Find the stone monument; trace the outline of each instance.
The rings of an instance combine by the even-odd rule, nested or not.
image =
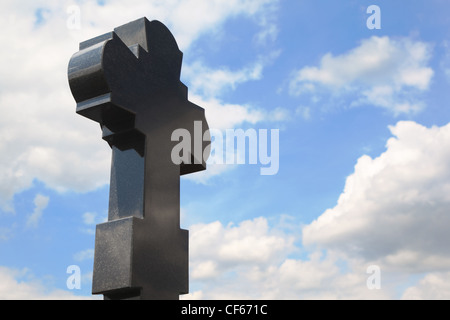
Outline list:
[[[188,101],[187,87],[180,81],[182,54],[171,32],[160,22],[142,18],[116,28],[113,31],[81,43],[78,52],[73,55],[69,63],[68,71],[69,85],[76,103],[76,112],[100,124],[103,139],[112,147],[112,158],[108,222],[97,225],[96,231],[92,294],[103,294],[105,299],[179,299],[179,295],[188,293],[188,231],[180,228],[180,176],[207,169],[203,152],[189,154],[189,160],[176,165],[170,157],[175,144],[170,137],[177,128],[187,130],[194,137],[194,123],[202,125],[201,141],[192,140],[192,151],[199,142],[205,155],[209,154],[209,139],[202,139],[208,128],[204,113],[204,109]]]

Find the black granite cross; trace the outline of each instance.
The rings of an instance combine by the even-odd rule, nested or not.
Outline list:
[[[188,101],[187,88],[180,80],[182,55],[172,34],[162,23],[143,18],[114,29],[114,31],[81,43],[79,52],[73,55],[69,64],[68,74],[70,87],[77,104],[76,113],[100,123],[104,139],[112,147],[112,163],[108,222],[97,225],[96,235],[92,294],[103,294],[106,299],[178,299],[180,294],[188,294],[188,231],[180,229],[180,175],[191,173],[206,169],[204,154],[190,153],[190,163],[175,164],[170,157],[176,143],[170,138],[175,129],[186,129],[194,136],[194,122],[201,121],[202,135],[208,128],[203,109]],[[196,141],[192,140],[192,145],[200,142],[203,150],[209,146],[210,141]]]

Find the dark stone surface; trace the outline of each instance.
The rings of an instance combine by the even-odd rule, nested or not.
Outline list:
[[[197,153],[190,153],[191,163],[173,164],[171,157],[171,151],[177,142],[170,141],[173,131],[180,128],[188,130],[194,136],[194,121],[201,121],[202,127],[201,137],[208,128],[203,109],[188,101],[187,88],[180,80],[182,55],[172,34],[162,23],[143,18],[119,27],[113,31],[80,44],[80,51],[73,55],[69,64],[68,74],[70,87],[77,104],[77,113],[99,123],[102,130],[102,137],[112,147],[112,163],[108,222],[98,225],[96,232],[93,285],[93,294],[103,294],[106,299],[178,299],[180,294],[188,293],[188,231],[180,229],[180,175],[196,172],[206,169],[205,159]],[[210,141],[196,141],[202,145],[202,152],[209,145]],[[194,139],[190,142],[194,151]]]

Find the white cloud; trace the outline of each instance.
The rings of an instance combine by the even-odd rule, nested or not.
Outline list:
[[[335,207],[329,209],[313,222],[303,227],[289,228],[270,227],[265,217],[225,226],[219,222],[191,226],[191,274],[196,290],[185,299],[222,299],[447,299],[450,295],[446,281],[450,265],[449,234],[446,229],[450,223],[448,211],[450,204],[450,125],[428,128],[411,121],[402,121],[390,127],[393,137],[387,141],[386,150],[378,157],[363,156],[358,160],[353,174],[348,177],[343,191]],[[369,290],[366,283],[370,276],[366,271],[371,264],[379,266],[381,273],[381,290]],[[297,247],[294,241],[301,234],[304,247]],[[306,258],[295,258],[295,253],[310,253]],[[414,283],[411,278],[423,277]]]
[[[0,267],[0,300],[70,300],[91,299],[91,297],[74,296],[71,292],[58,289],[51,289],[45,285],[42,281],[33,278],[29,271],[25,269],[20,271],[11,269],[4,267]]]
[[[2,227],[0,227],[0,241],[6,241],[13,237],[13,233],[12,228]]]
[[[190,244],[191,286],[198,288],[182,299],[380,299],[392,297],[392,291],[388,284],[385,290],[369,290],[366,285],[368,275],[366,274],[367,265],[355,259],[346,261],[347,266],[344,271],[340,266],[343,262],[337,255],[314,252],[304,259],[296,259],[288,256],[302,250],[294,245],[295,238],[294,233],[299,231],[299,227],[295,228],[292,223],[287,230],[280,227],[269,227],[267,219],[262,217],[251,220],[246,220],[237,225],[232,224],[225,226],[218,222],[190,226]]]
[[[248,105],[232,104],[226,103],[216,98],[205,98],[199,95],[191,94],[188,99],[197,105],[205,107],[205,115],[207,119],[209,127],[212,129],[217,129],[221,130],[234,128],[245,123],[250,124],[255,124],[267,119],[267,114],[263,111],[252,107]]]
[[[281,51],[274,51],[269,54],[257,57],[253,63],[237,70],[232,70],[228,67],[224,66],[217,68],[213,68],[207,67],[204,63],[198,60],[188,65],[183,65],[182,75],[189,81],[189,90],[193,92],[197,95],[201,95],[206,98],[221,96],[227,90],[231,89],[232,90],[236,89],[237,85],[250,81],[254,81],[262,79],[263,75],[263,69],[279,57]]]
[[[444,272],[440,273],[431,273],[427,275],[422,279],[421,279],[417,285],[407,288],[402,295],[402,299],[409,300],[448,300],[450,296],[450,285],[448,280],[450,275],[450,272]]]
[[[296,108],[295,113],[297,115],[298,115],[305,120],[310,120],[311,118],[311,108],[307,106],[300,106]]]
[[[225,89],[235,89],[238,84],[244,83],[253,80],[258,80],[262,78],[263,63],[258,62],[251,66],[235,71],[233,71],[226,67],[224,67],[217,69],[212,69],[207,67],[199,61],[197,61],[190,65],[185,65],[183,68],[183,75],[190,79],[189,89],[197,94],[200,93],[208,97],[213,96],[217,96]]]
[[[95,235],[95,227],[96,225],[107,221],[107,214],[105,215],[101,215],[95,212],[85,212],[82,216],[83,224],[87,225],[86,226],[85,228],[80,229],[81,232],[92,235]]]
[[[311,252],[307,257],[300,259],[290,256],[302,250],[293,243],[300,227],[291,219],[284,217],[274,226],[269,226],[268,219],[261,217],[235,224],[224,225],[219,222],[207,224],[198,224],[190,227],[190,287],[196,289],[181,298],[184,299],[366,299],[387,299],[395,297],[395,287],[389,283],[389,276],[382,274],[382,290],[369,290],[366,285],[367,277],[367,262],[355,259],[350,259],[330,253]],[[75,296],[71,292],[52,288],[43,281],[34,277],[29,270],[15,270],[0,266],[0,300],[13,299],[25,300],[42,299],[58,300],[69,299],[92,299],[97,297],[85,297]],[[439,278],[426,277],[415,285],[410,287],[404,292],[403,297],[407,299],[416,297],[425,298],[429,297],[444,298],[448,297],[444,291],[439,295],[435,290],[447,288],[441,281],[445,279],[445,274],[435,274]],[[92,258],[93,250],[87,249],[74,255],[74,260],[81,261]],[[84,280],[89,281],[93,274],[82,275]],[[289,220],[289,225],[284,224]]]
[[[60,191],[71,189],[82,191],[93,189],[107,182],[109,161],[107,146],[100,139],[96,139],[100,134],[98,126],[83,119],[75,114],[75,103],[71,97],[67,82],[67,63],[77,46],[76,40],[71,37],[69,31],[60,26],[65,26],[66,14],[59,5],[50,2],[51,7],[49,19],[46,23],[38,26],[34,25],[34,11],[40,6],[45,6],[44,2],[34,2],[24,10],[23,5],[19,7],[12,2],[7,2],[0,14],[1,26],[4,31],[0,36],[1,41],[9,44],[8,50],[2,52],[1,57],[5,63],[0,65],[0,74],[7,75],[0,80],[0,151],[2,155],[0,162],[0,207],[12,211],[11,199],[14,194],[30,187],[35,178],[45,182],[51,187]]]
[[[275,280],[278,280],[278,286],[273,285],[277,289],[279,297],[286,299],[320,299],[324,300],[349,299],[385,299],[392,298],[392,290],[388,286],[382,290],[371,290],[366,286],[368,275],[366,271],[367,266],[358,262],[347,260],[347,270],[343,270],[338,266],[342,262],[335,256],[329,254],[324,256],[321,252],[312,252],[307,260],[286,259],[273,276]]]
[[[238,165],[222,164],[207,164],[207,170],[202,171],[195,173],[183,176],[182,179],[193,182],[198,184],[202,184],[206,185],[210,182],[212,178],[219,176],[234,169]]]
[[[387,150],[377,158],[363,156],[358,160],[353,174],[348,177],[344,189],[335,207],[327,210],[318,218],[303,229],[303,241],[305,245],[322,247],[343,252],[350,256],[362,257],[367,261],[375,261],[384,268],[399,269],[411,272],[438,271],[450,268],[450,250],[446,244],[450,241],[450,237],[447,228],[450,223],[449,209],[450,203],[450,125],[427,128],[414,122],[400,122],[390,128],[393,136],[387,143]]]
[[[100,223],[106,222],[107,220],[107,216],[102,215],[95,212],[86,212],[82,215],[83,223],[89,226],[94,226]]]
[[[94,249],[87,249],[82,251],[75,253],[74,256],[74,260],[80,262],[86,260],[93,259],[94,257]]]
[[[278,3],[278,0],[233,0],[229,1],[221,0],[206,1],[198,0],[185,0],[183,1],[171,1],[169,6],[166,7],[166,16],[172,26],[175,34],[182,48],[183,48],[201,35],[215,30],[221,26],[223,22],[229,18],[240,16],[255,18],[257,17],[260,21],[267,18],[268,15],[273,14],[273,6]],[[264,33],[272,28],[272,25],[268,23],[259,23],[261,29],[260,33]],[[268,33],[273,34],[273,32]]]
[[[307,66],[295,72],[290,82],[290,93],[293,95],[312,94],[313,98],[319,93],[330,93],[335,96],[351,93],[357,95],[352,105],[370,104],[388,109],[395,114],[416,112],[422,109],[422,104],[417,97],[420,93],[428,89],[434,72],[428,65],[431,55],[432,48],[429,44],[412,40],[408,38],[392,39],[386,36],[382,37],[374,36],[368,39],[363,40],[359,46],[345,53],[335,56],[330,53],[323,56],[318,67]]]
[[[35,208],[33,212],[27,218],[26,226],[29,228],[36,228],[38,225],[42,217],[43,213],[43,212],[48,205],[50,199],[47,197],[40,194],[39,194],[35,197],[34,202]]]
[[[243,221],[237,226],[230,224],[224,227],[220,222],[216,222],[209,224],[199,224],[190,227],[190,251],[193,258],[191,264],[193,279],[207,279],[239,266],[259,266],[273,263],[289,252],[293,250],[293,237],[280,234],[270,230],[266,219],[261,217],[253,220]]]
[[[96,220],[97,214],[95,213],[87,212],[85,213],[84,213],[82,217],[83,219],[83,223],[87,225],[94,225],[96,224]]]
[[[102,5],[94,1],[79,3],[81,28],[77,30],[67,29],[67,23],[73,13],[66,11],[74,2],[48,0],[20,2],[7,0],[2,2],[2,9],[0,13],[0,42],[8,44],[8,48],[0,52],[0,74],[4,75],[0,80],[0,179],[0,208],[5,211],[14,211],[12,201],[13,195],[30,187],[34,179],[42,181],[49,187],[62,192],[69,190],[84,192],[93,190],[108,183],[110,170],[110,149],[101,138],[101,132],[97,124],[76,114],[74,101],[69,90],[67,79],[67,65],[70,58],[78,49],[78,43],[112,30],[122,24],[146,15],[150,20],[157,19],[168,25],[176,37],[182,50],[186,50],[200,35],[217,30],[228,18],[240,16],[248,18],[262,17],[273,13],[268,9],[277,0],[215,1],[203,1],[193,0],[151,1],[133,0],[126,2],[115,0],[109,1]],[[243,120],[253,119],[257,116],[244,107],[238,108],[243,112]],[[254,67],[254,77],[258,72],[258,66]]]

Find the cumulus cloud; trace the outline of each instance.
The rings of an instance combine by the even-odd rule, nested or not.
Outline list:
[[[389,128],[394,136],[387,143],[385,152],[375,159],[364,155],[358,160],[353,173],[347,178],[344,190],[340,196],[336,206],[327,210],[317,219],[303,228],[303,243],[308,246],[315,246],[343,252],[349,256],[361,257],[368,261],[375,261],[384,268],[399,269],[410,272],[438,271],[450,268],[450,251],[447,245],[450,239],[447,227],[450,223],[450,217],[448,209],[450,205],[450,125],[428,128],[411,121],[402,121]]]
[[[93,260],[94,256],[94,249],[87,249],[76,253],[73,257],[75,261],[81,262],[87,260]]]
[[[13,195],[31,186],[33,180],[38,179],[45,182],[51,187],[60,191],[70,189],[81,191],[95,188],[107,182],[108,172],[108,149],[96,137],[100,135],[98,127],[76,116],[74,110],[75,106],[67,84],[67,66],[68,60],[76,48],[76,44],[65,26],[66,13],[54,3],[34,2],[28,6],[19,6],[11,1],[5,3],[1,14],[1,26],[4,31],[0,36],[1,41],[8,44],[8,50],[2,51],[1,58],[4,62],[0,67],[0,74],[5,75],[0,81],[0,151],[3,155],[0,161],[0,207],[13,211],[10,201]],[[36,24],[35,14],[38,7],[46,5],[52,6],[47,21]]]
[[[417,112],[423,108],[423,104],[418,97],[421,93],[429,88],[434,72],[428,65],[431,56],[432,46],[426,43],[412,40],[408,38],[392,39],[386,36],[382,37],[375,36],[361,41],[359,46],[339,55],[327,54],[322,57],[319,66],[307,66],[295,72],[292,77],[289,86],[290,94],[296,95],[310,94],[315,100],[319,94],[331,94],[333,97],[351,93],[357,96],[351,105],[369,104],[387,109],[396,114]]]
[[[78,43],[109,31],[115,27],[146,15],[150,20],[157,19],[167,24],[176,37],[181,49],[185,50],[203,34],[217,30],[228,18],[240,16],[250,18],[263,17],[270,13],[276,0],[216,1],[150,1],[134,0],[127,2],[113,0],[102,4],[97,1],[81,2],[74,7],[71,1],[56,1],[48,0],[20,2],[7,0],[2,2],[2,9],[0,13],[1,41],[8,44],[7,49],[1,51],[0,58],[3,62],[0,66],[0,74],[4,75],[0,80],[0,171],[0,208],[4,211],[14,211],[12,199],[15,194],[29,188],[35,179],[42,181],[49,187],[61,192],[69,190],[84,192],[92,190],[109,183],[110,151],[106,143],[101,140],[101,132],[97,124],[75,114],[75,103],[70,93],[67,81],[67,65],[70,58],[78,49]],[[252,112],[242,105],[242,116],[253,118]],[[258,75],[258,65],[253,74]],[[236,84],[243,80],[235,79]]]
[[[272,232],[269,228],[267,219],[261,217],[253,220],[242,221],[237,227],[232,224],[225,226],[218,221],[210,224],[199,224],[190,227],[190,250],[191,254],[194,258],[191,264],[192,279],[205,279],[213,277],[225,272],[237,266],[253,265],[264,265],[279,259],[293,249],[293,238],[289,236]]]
[[[258,57],[251,64],[242,68],[236,70],[232,70],[228,67],[224,66],[217,68],[212,68],[208,67],[202,62],[198,60],[190,64],[183,67],[183,74],[189,81],[189,89],[196,94],[200,94],[205,97],[218,97],[228,90],[234,90],[240,84],[250,81],[260,80],[263,76],[263,71],[265,67],[273,62],[280,55],[280,51],[274,51],[267,55]]]
[[[35,197],[34,202],[35,208],[33,212],[29,215],[27,219],[26,226],[29,228],[36,228],[38,225],[42,217],[43,213],[43,212],[48,205],[50,199],[47,197],[40,194],[39,194]]]
[[[95,225],[96,223],[97,214],[95,213],[89,212],[85,212],[82,217],[83,219],[83,223],[87,225]]]
[[[197,93],[202,93],[206,96],[217,96],[224,88],[229,89],[235,89],[237,85],[246,82],[253,80],[259,80],[262,76],[263,64],[259,62],[251,66],[238,70],[230,70],[229,68],[225,67],[214,69],[209,68],[199,61],[197,61],[189,65],[186,65],[183,69],[183,75],[190,79],[190,84],[189,89]]]
[[[440,273],[431,273],[427,275],[422,279],[421,279],[417,285],[409,287],[405,290],[402,296],[402,299],[409,300],[445,300],[449,299],[450,295],[450,285],[448,281],[450,274],[450,272],[444,272]]]
[[[450,125],[427,127],[412,121],[401,121],[390,127],[393,136],[386,142],[386,151],[375,158],[363,156],[358,159],[354,171],[349,177],[335,207],[326,210],[319,218],[307,225],[283,229],[269,226],[267,218],[260,218],[226,226],[218,222],[191,226],[191,274],[197,289],[184,298],[191,299],[362,299],[447,299],[450,295],[446,281],[450,265],[449,236],[446,228],[450,223],[448,211],[450,204]],[[374,264],[381,271],[380,289],[371,290],[367,285],[371,275],[368,271]],[[294,240],[301,235],[302,246]],[[303,252],[302,258],[295,257],[298,252]]]
[[[51,289],[41,281],[32,277],[29,270],[16,270],[3,267],[0,267],[0,299],[3,300],[71,300],[90,299],[90,297],[82,297],[73,295],[71,292],[58,289]]]
[[[356,259],[345,261],[346,267],[342,268],[343,262],[338,255],[312,251],[309,255],[301,259],[290,256],[302,250],[294,243],[299,230],[291,224],[288,229],[277,226],[269,226],[267,218],[261,217],[250,220],[245,220],[237,225],[231,224],[225,226],[219,222],[190,226],[190,245],[191,287],[200,287],[182,299],[384,299],[392,296],[392,292],[386,284],[386,290],[369,290],[366,285],[368,276],[366,272],[367,266],[364,262]]]

